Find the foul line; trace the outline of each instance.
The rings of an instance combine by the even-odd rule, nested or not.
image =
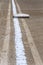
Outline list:
[[[27,65],[26,56],[25,55],[25,51],[22,39],[22,35],[20,27],[18,18],[15,18],[13,19],[15,31],[15,43],[16,55],[16,65]],[[13,11],[13,15],[16,15],[17,13],[15,4],[14,0],[12,0],[12,5]]]

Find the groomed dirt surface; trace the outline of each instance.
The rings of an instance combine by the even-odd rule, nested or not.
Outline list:
[[[25,51],[25,55],[27,60],[27,65],[37,65],[39,61],[41,63],[38,65],[42,64],[40,65],[43,65],[43,0],[16,0],[20,7],[20,10],[24,13],[30,14],[30,18],[19,18],[19,22],[22,34],[22,38]],[[2,62],[2,65],[4,65],[4,64],[5,63],[6,65],[12,65],[16,65],[16,57],[15,42],[15,32],[13,19],[12,8],[11,0],[0,0],[0,65],[1,65]],[[11,5],[11,9],[9,9],[9,5],[10,3]],[[18,11],[18,6],[17,8],[17,12],[21,13]],[[38,55],[37,53],[36,53],[38,50],[39,56]],[[8,12],[11,14],[9,15],[8,16]],[[6,33],[6,28],[8,30]],[[3,41],[8,41],[6,43]],[[9,45],[7,48],[7,43]],[[35,51],[33,50],[37,49],[35,53]],[[34,49],[34,45],[35,43],[35,47]],[[6,62],[9,62],[7,63],[9,64],[6,64]],[[7,37],[5,36],[10,35]],[[10,23],[10,24],[7,23],[11,22]],[[3,59],[4,61],[4,62],[3,64]],[[10,10],[10,12],[8,11],[9,10]],[[32,36],[32,40],[31,38]],[[40,60],[41,58],[41,62]],[[7,18],[8,17],[10,18]],[[37,55],[34,55],[35,54]],[[7,60],[8,58],[8,61]],[[35,60],[36,59],[38,60]]]
[[[27,25],[29,30],[30,30],[32,38],[33,38],[34,42],[35,45],[38,51],[42,61],[43,63],[43,0],[17,0],[15,1],[19,4],[20,10],[21,8],[22,13],[26,13],[30,15],[30,18],[22,18],[26,20],[25,21]],[[34,61],[35,61],[32,55],[32,53],[30,49],[30,45],[29,47],[27,40],[26,31],[25,32],[26,26],[24,30],[24,28],[23,26],[24,26],[23,24],[24,20],[23,23],[21,19],[18,20],[20,20],[20,24],[22,31],[23,35],[22,33],[23,37],[23,39],[26,52],[27,60],[28,62],[29,60],[28,65],[29,65],[30,62],[30,65],[34,65]],[[19,10],[18,9],[18,11],[19,11]],[[28,32],[27,31],[27,33],[28,33]],[[36,52],[36,54],[37,54],[37,53]]]

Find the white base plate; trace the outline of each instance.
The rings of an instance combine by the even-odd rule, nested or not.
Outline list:
[[[31,16],[27,14],[17,14],[13,17],[16,18],[29,18]]]

